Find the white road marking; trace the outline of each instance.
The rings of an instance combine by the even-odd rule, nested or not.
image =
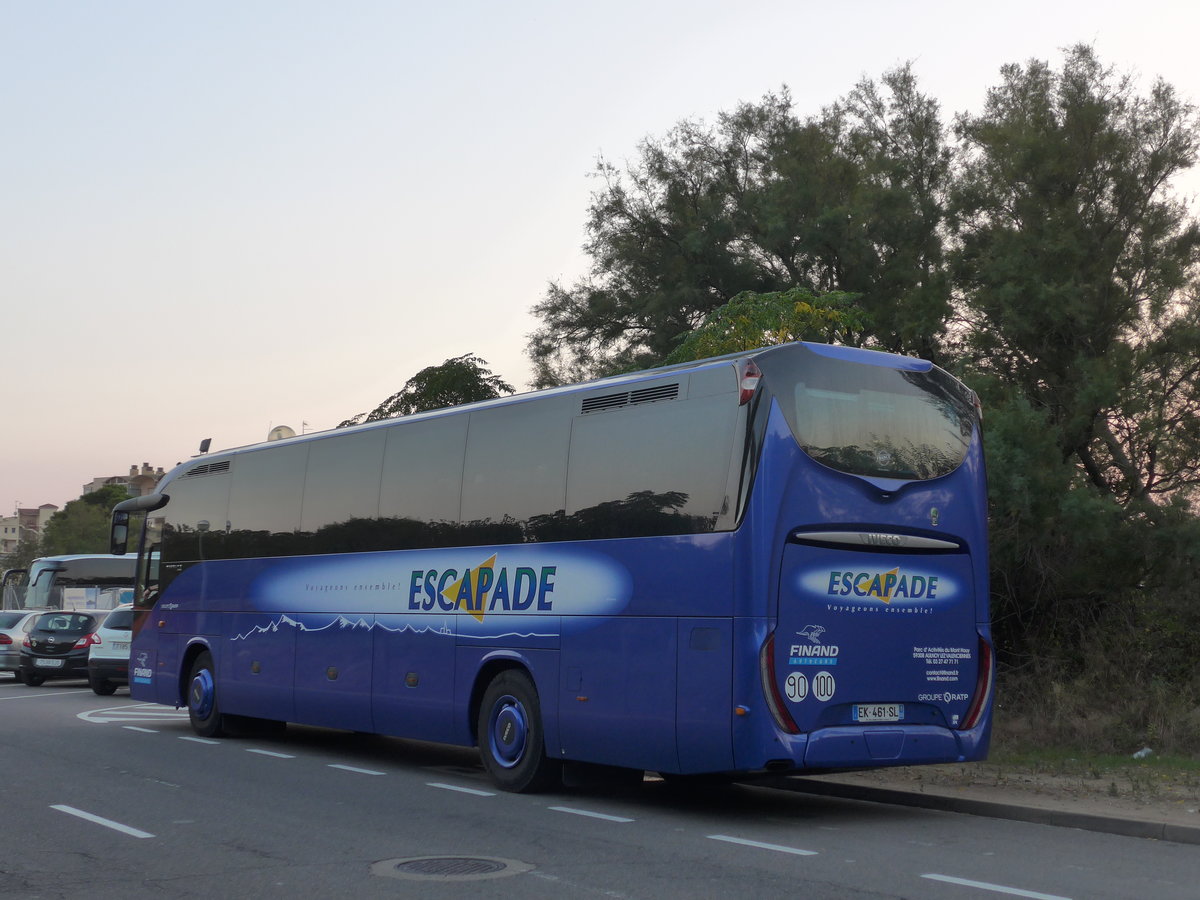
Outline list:
[[[88,813],[66,805],[52,805],[51,808],[77,817],[96,824],[139,838],[153,838],[155,835],[126,825]]]
[[[470,788],[443,783],[427,783],[427,786],[447,790],[473,795],[488,797],[496,796],[495,792],[491,792]]]
[[[143,733],[155,734],[160,733],[156,730],[132,725],[124,725],[123,728],[127,730],[135,731]]]
[[[355,773],[380,776],[385,775],[385,772],[372,770],[339,764],[329,764],[329,767]]]
[[[180,740],[210,745],[219,745],[221,741],[192,736],[179,736]]]
[[[608,821],[620,823],[628,823],[636,820],[629,818],[616,816],[585,810],[567,807],[555,806],[548,808],[551,810]]]
[[[745,846],[802,856],[818,855],[816,851],[807,850],[780,845],[755,841],[726,835],[707,835],[709,839]]]
[[[292,759],[297,758],[293,755],[272,751],[259,749],[247,748],[246,752],[282,759]]]
[[[84,712],[76,715],[82,720],[99,724],[134,722],[150,722],[179,721],[188,719],[187,709],[177,709],[157,704],[129,704]]]
[[[88,693],[90,690],[78,690],[29,693],[0,697],[0,701],[5,700],[12,700],[54,697],[80,693]]]
[[[1070,898],[1000,885],[937,874],[923,874],[922,878],[968,887],[1037,900],[1070,900]]]

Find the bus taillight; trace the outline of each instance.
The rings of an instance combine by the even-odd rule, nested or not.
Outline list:
[[[987,640],[980,636],[979,641],[979,669],[974,698],[965,717],[959,726],[960,730],[970,730],[978,724],[986,707],[992,691],[994,680],[994,661],[992,649]]]
[[[774,631],[765,640],[760,653],[760,674],[767,703],[778,727],[789,734],[798,734],[800,730],[789,713],[783,698],[779,692],[775,676],[774,653]]]
[[[745,405],[752,398],[762,376],[762,372],[753,360],[741,360],[738,365],[738,376],[740,392],[739,405]]]

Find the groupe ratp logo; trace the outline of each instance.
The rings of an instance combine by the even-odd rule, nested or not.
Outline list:
[[[950,703],[969,699],[970,694],[964,693],[956,693],[946,692],[944,693],[922,694],[918,695],[918,700],[925,702],[939,702]]]

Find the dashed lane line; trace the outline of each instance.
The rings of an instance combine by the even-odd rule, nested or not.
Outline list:
[[[726,835],[707,835],[710,839],[739,845],[795,855],[804,856],[818,855],[816,851],[808,850],[780,845],[755,841]]]
[[[386,774],[385,772],[374,770],[339,764],[328,764],[328,767],[359,774],[382,776]]]
[[[547,808],[551,810],[586,817],[619,823],[630,823],[636,821],[636,819],[611,815],[593,811],[561,806],[553,806]]]
[[[63,805],[52,805],[51,808],[119,832],[138,838],[154,838],[153,834],[69,806]]]
[[[1070,898],[990,883],[931,873],[920,876],[927,879],[967,887],[1035,900],[1070,900]]]
[[[483,797],[495,797],[496,793],[477,789],[437,782],[426,783],[430,787]]]

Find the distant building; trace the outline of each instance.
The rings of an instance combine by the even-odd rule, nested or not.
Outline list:
[[[44,504],[36,508],[18,508],[12,516],[0,518],[0,553],[7,554],[14,552],[22,540],[31,540],[39,536],[46,523],[59,508],[52,504]]]
[[[165,474],[163,467],[152,468],[149,463],[143,462],[140,468],[135,465],[131,466],[128,475],[123,475],[95,478],[89,483],[83,485],[82,494],[90,493],[109,485],[118,485],[124,487],[131,496],[142,496],[153,493],[158,483]]]

